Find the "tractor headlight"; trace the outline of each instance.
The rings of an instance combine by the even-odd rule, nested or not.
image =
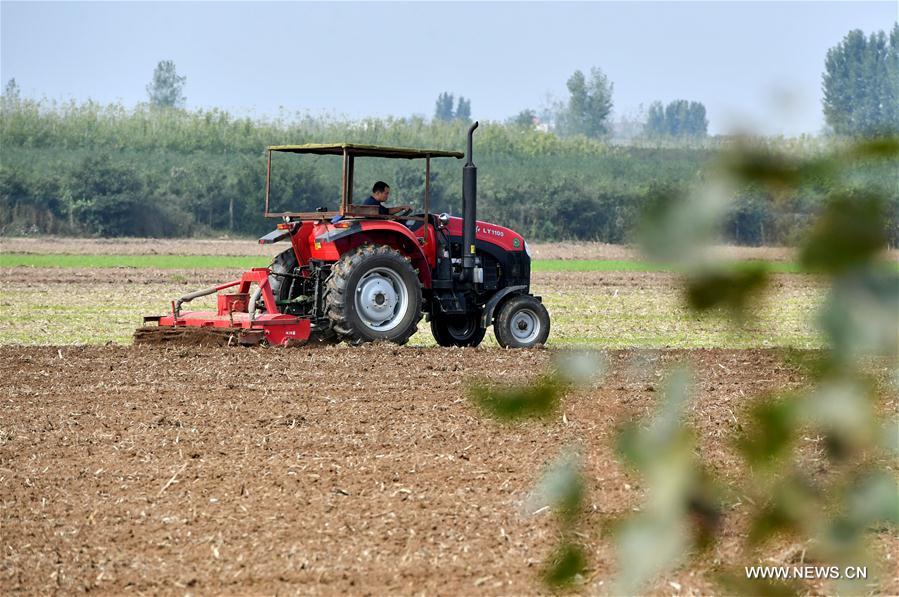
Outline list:
[[[524,250],[528,257],[531,258],[532,258],[531,251],[530,253],[529,247],[527,241],[524,241]]]

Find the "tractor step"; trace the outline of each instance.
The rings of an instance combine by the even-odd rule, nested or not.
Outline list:
[[[444,293],[436,295],[436,298],[440,306],[440,311],[447,315],[454,314],[464,314],[467,312],[464,298],[464,295],[459,295],[455,293]]]

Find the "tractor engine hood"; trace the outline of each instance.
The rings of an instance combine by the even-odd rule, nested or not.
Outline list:
[[[481,221],[476,221],[475,230],[475,236],[477,241],[486,242],[496,245],[507,251],[525,251],[525,242],[522,236],[510,229],[505,227],[490,223]],[[462,237],[463,233],[464,223],[463,218],[455,217],[450,217],[447,223],[447,231],[451,237]]]

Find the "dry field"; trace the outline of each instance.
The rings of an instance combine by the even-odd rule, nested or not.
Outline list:
[[[676,274],[665,273],[595,272],[534,272],[533,291],[542,297],[552,317],[550,347],[595,345],[607,348],[722,347],[740,348],[786,346],[814,349],[822,344],[813,324],[814,313],[824,296],[821,287],[811,276],[775,275],[770,296],[755,308],[755,319],[742,329],[735,329],[722,318],[698,318],[684,308]],[[238,277],[240,272],[214,269],[184,270],[164,270],[145,268],[94,269],[17,267],[0,269],[0,343],[34,345],[130,343],[133,330],[141,324],[142,315],[165,313],[170,307],[170,301],[186,293]],[[422,320],[410,343],[415,346],[434,346],[427,323]],[[192,302],[195,308],[213,308],[209,299]],[[497,346],[491,332],[486,337],[486,346]]]
[[[598,272],[534,272],[532,279],[534,292],[542,297],[553,319],[549,346],[656,347],[761,347],[788,346],[810,349],[821,345],[813,323],[814,312],[824,296],[820,285],[807,275],[775,275],[770,296],[755,309],[756,319],[740,330],[734,328],[721,318],[697,318],[684,307],[676,274],[660,273]],[[142,315],[165,313],[170,301],[186,293],[239,277],[239,271],[210,269],[198,270],[162,270],[145,268],[90,269],[68,268],[43,269],[21,267],[0,269],[0,342],[31,345],[130,343],[133,330],[140,325]],[[434,346],[427,323],[423,319],[410,343],[415,346]],[[212,298],[191,303],[196,308],[213,308]],[[496,346],[491,332],[486,337],[487,346]]]
[[[484,420],[463,397],[467,379],[524,381],[549,363],[551,350],[517,351],[370,347],[328,347],[287,350],[120,347],[0,347],[0,372],[6,382],[0,394],[0,526],[3,530],[0,593],[60,592],[247,594],[532,594],[541,591],[536,572],[553,545],[554,526],[548,513],[527,517],[520,507],[544,465],[571,441],[583,444],[589,481],[585,541],[592,554],[587,588],[600,593],[614,569],[613,554],[601,535],[600,520],[636,509],[645,497],[639,482],[616,462],[611,447],[615,424],[646,414],[655,405],[661,375],[671,361],[694,361],[698,377],[690,421],[699,432],[701,455],[726,479],[741,474],[730,443],[747,395],[799,386],[802,378],[771,350],[611,351],[610,375],[592,389],[569,393],[557,420],[511,427]],[[716,592],[709,573],[716,567],[757,564],[738,551],[746,505],[733,504],[726,517],[724,538],[704,563],[668,574],[650,590],[656,594]],[[770,550],[774,562],[789,563],[802,547],[785,543]],[[878,552],[897,554],[896,538],[882,533],[874,542]],[[894,578],[883,588],[888,595],[899,592]]]
[[[423,321],[409,346],[313,347],[286,350],[130,346],[130,335],[143,314],[164,312],[168,299],[227,279],[237,272],[218,270],[98,269],[13,267],[0,269],[0,549],[0,593],[331,594],[531,594],[543,592],[537,572],[554,544],[556,529],[548,513],[526,516],[521,506],[545,464],[573,441],[583,446],[589,482],[584,541],[592,554],[585,590],[600,594],[607,587],[616,563],[600,522],[638,509],[645,498],[641,482],[617,463],[611,447],[617,424],[645,415],[656,405],[663,372],[675,361],[693,362],[698,382],[689,421],[698,431],[701,455],[720,476],[733,481],[743,474],[731,444],[749,396],[801,386],[802,374],[786,365],[774,347],[816,348],[821,344],[811,320],[824,292],[810,276],[776,275],[768,301],[759,304],[747,329],[734,329],[721,319],[698,319],[682,307],[675,273],[589,272],[534,273],[534,292],[543,296],[554,321],[549,350],[504,351],[489,338],[479,349],[436,349]],[[513,427],[483,418],[464,397],[472,379],[523,383],[545,369],[558,348],[585,345],[603,348],[610,358],[609,375],[592,388],[569,393],[556,420]],[[653,594],[707,594],[720,592],[711,575],[719,567],[794,563],[803,545],[779,542],[760,558],[740,551],[747,505],[734,502],[726,514],[724,537],[703,563],[673,571],[648,589]],[[272,249],[248,241],[109,241],[4,239],[3,250],[25,253],[271,255]],[[631,259],[636,255],[628,248],[586,244],[533,247],[540,258]],[[899,556],[897,536],[885,532],[874,536],[874,548],[894,564]],[[790,251],[727,249],[744,258],[791,261]],[[899,595],[899,578],[886,571],[880,592]],[[888,414],[898,411],[894,396],[881,405]]]

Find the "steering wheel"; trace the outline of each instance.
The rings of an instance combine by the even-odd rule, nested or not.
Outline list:
[[[404,216],[408,215],[412,213],[412,208],[409,204],[395,207],[396,211],[390,214],[396,216]]]

